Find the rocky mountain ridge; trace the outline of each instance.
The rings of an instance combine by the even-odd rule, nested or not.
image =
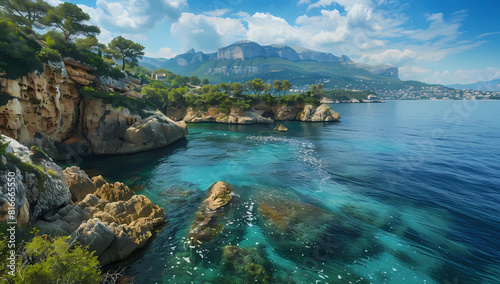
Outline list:
[[[359,68],[381,76],[399,80],[398,73],[398,68],[393,66],[372,66],[364,64],[356,64],[347,55],[336,56],[330,53],[321,52],[299,47],[294,47],[283,45],[271,45],[263,46],[255,42],[249,41],[239,41],[228,46],[219,48],[217,52],[208,54],[192,49],[183,54],[178,55],[170,59],[158,59],[146,57],[139,61],[142,66],[147,68],[154,69],[163,68],[182,75],[219,75],[227,76],[247,74],[256,74],[264,70],[259,64],[253,64],[247,65],[242,62],[262,58],[271,59],[273,58],[286,60],[291,62],[334,63]],[[230,66],[213,66],[216,65],[226,65],[221,62],[231,62]],[[211,65],[203,68],[204,63]],[[237,63],[233,64],[236,59]]]

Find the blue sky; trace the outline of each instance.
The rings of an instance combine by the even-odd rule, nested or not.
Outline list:
[[[430,83],[453,84],[500,79],[500,20],[496,1],[472,0],[300,0],[289,1],[235,0],[196,1],[186,0],[113,0],[79,1],[68,1],[75,3],[92,16],[91,22],[101,27],[102,32],[98,39],[106,43],[119,34],[145,45],[147,56],[169,58],[193,48],[206,52],[214,52],[219,48],[240,40],[253,40],[263,45],[272,44],[282,44],[304,47],[340,55],[347,55],[357,62],[371,64],[389,64],[399,67],[401,80],[418,80]],[[54,4],[60,0],[48,0]]]

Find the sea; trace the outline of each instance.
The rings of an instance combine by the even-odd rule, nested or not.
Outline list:
[[[187,138],[164,148],[131,155],[87,157],[79,161],[77,165],[93,174],[101,174],[111,181],[121,181],[138,190],[164,209],[168,223],[157,228],[148,244],[125,261],[113,266],[124,269],[123,273],[134,277],[135,283],[443,283],[447,284],[500,283],[500,101],[389,101],[385,103],[331,104],[332,109],[341,114],[341,121],[324,123],[283,122],[289,132],[275,132],[272,125],[188,124],[189,132]],[[190,246],[187,236],[194,218],[211,185],[218,181],[224,181],[233,185],[234,201],[218,219],[222,229],[209,241],[197,247]],[[242,248],[239,255],[227,257],[227,249],[230,245]]]

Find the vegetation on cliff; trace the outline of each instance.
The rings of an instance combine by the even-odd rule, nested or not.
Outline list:
[[[50,61],[59,61],[64,57],[69,57],[97,68],[97,76],[108,76],[119,79],[125,75],[113,66],[117,64],[111,59],[122,60],[123,71],[126,63],[132,66],[137,65],[138,58],[142,56],[144,47],[120,36],[116,38],[106,46],[99,43],[96,37],[101,31],[97,26],[89,25],[90,16],[75,4],[64,2],[55,7],[42,0],[0,0],[0,76],[13,79],[23,76],[32,71],[43,69],[41,64]]]

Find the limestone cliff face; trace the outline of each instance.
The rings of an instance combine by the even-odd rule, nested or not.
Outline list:
[[[66,57],[62,62],[49,62],[45,64],[43,72],[34,72],[15,80],[0,78],[0,84],[3,92],[11,96],[6,105],[0,106],[0,131],[4,134],[17,140],[27,146],[35,145],[45,151],[49,156],[59,159],[65,159],[79,151],[75,148],[84,145],[98,154],[120,154],[131,153],[164,146],[185,136],[187,128],[177,125],[167,118],[156,113],[151,113],[156,119],[144,117],[132,113],[127,109],[115,109],[109,104],[104,103],[101,99],[86,99],[80,95],[78,90],[83,86],[91,86],[97,89],[112,92],[118,92],[126,96],[141,98],[141,95],[134,90],[139,88],[140,80],[128,77],[122,80],[118,80],[107,77],[97,77],[95,68]],[[156,135],[149,142],[147,136],[152,130]],[[135,128],[128,130],[131,125],[139,121],[143,122]],[[148,126],[142,130],[138,130],[143,124]],[[75,147],[76,140],[79,144]]]
[[[122,154],[133,153],[161,147],[167,145],[184,137],[187,133],[187,128],[185,123],[176,123],[160,112],[151,112],[148,117],[142,119],[138,114],[132,114],[127,108],[120,108],[116,109],[110,104],[106,104],[100,99],[85,99],[84,108],[82,112],[82,130],[86,135],[86,139],[90,142],[94,153],[99,154]]]
[[[26,145],[45,145],[47,149],[53,150],[53,145],[71,137],[76,125],[79,116],[78,106],[80,100],[76,81],[91,82],[92,76],[76,67],[70,68],[72,76],[66,71],[64,63],[49,63],[44,65],[44,71],[40,73],[32,73],[16,80],[0,79],[0,83],[4,91],[14,98],[5,105],[0,107],[0,129],[2,133],[17,140]]]

